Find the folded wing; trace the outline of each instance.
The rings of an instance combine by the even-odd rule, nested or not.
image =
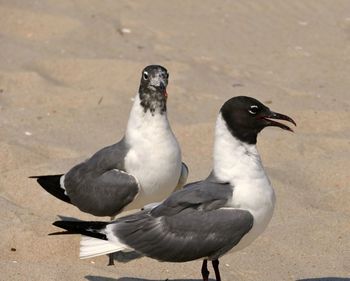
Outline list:
[[[225,204],[232,194],[232,190],[228,184],[213,182],[207,180],[188,185],[185,189],[176,192],[161,204],[150,211],[145,211],[119,219],[114,223],[107,226],[107,236],[110,241],[115,237],[124,244],[142,254],[162,261],[177,262],[183,262],[206,257],[216,259],[236,245],[251,228],[253,224],[253,217],[248,211],[229,208],[225,208]]]

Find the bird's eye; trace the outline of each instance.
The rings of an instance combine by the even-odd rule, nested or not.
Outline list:
[[[148,72],[144,71],[146,72],[143,72],[143,78],[144,80],[148,80],[149,77]]]
[[[252,105],[248,111],[250,114],[255,115],[258,113],[259,109],[260,108],[256,105]]]
[[[166,77],[168,80],[169,76],[169,73],[166,73]]]

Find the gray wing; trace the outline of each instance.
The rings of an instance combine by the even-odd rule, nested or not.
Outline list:
[[[182,188],[186,183],[188,177],[189,171],[188,167],[183,161],[182,163],[181,172],[179,180],[177,185],[174,190],[175,191],[176,191]]]
[[[176,262],[183,262],[206,257],[216,259],[236,245],[240,240],[251,228],[253,224],[253,217],[249,212],[244,210],[223,208],[232,193],[231,188],[226,184],[204,181],[191,184],[184,189],[174,193],[170,197],[157,207],[150,211],[144,211],[133,215],[118,219],[112,228],[113,233],[121,241],[138,252],[146,256],[163,261]]]
[[[139,191],[139,187],[136,178],[124,171],[124,159],[128,148],[123,140],[118,143],[104,148],[97,152],[89,159],[72,168],[69,172],[65,174],[64,185],[66,192],[70,199],[72,204],[76,206],[82,211],[98,216],[113,216],[120,212],[123,208],[133,200]]]
[[[183,189],[175,192],[170,196],[161,204],[152,210],[152,214],[155,216],[169,215],[173,215],[177,213],[186,208],[195,208],[207,211],[220,208],[225,206],[227,202],[232,196],[232,187],[227,183],[221,183],[209,178],[207,180],[201,181],[196,182],[185,185]]]

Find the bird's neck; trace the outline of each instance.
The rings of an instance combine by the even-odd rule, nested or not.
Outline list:
[[[157,109],[153,112],[149,110],[145,110],[141,103],[140,98],[138,93],[135,98],[134,103],[131,110],[128,122],[125,136],[127,140],[143,137],[141,138],[145,138],[152,139],[157,135],[161,134],[166,131],[170,130],[171,132],[166,112],[162,112]]]
[[[215,175],[219,180],[232,182],[232,184],[237,184],[240,180],[244,181],[258,179],[267,180],[267,178],[262,165],[260,157],[255,144],[249,144],[244,142],[233,136],[233,135],[227,127],[226,123],[220,113],[217,119],[215,132],[214,155],[214,171]]]

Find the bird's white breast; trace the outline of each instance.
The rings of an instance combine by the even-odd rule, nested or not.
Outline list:
[[[275,203],[275,194],[270,182],[263,168],[260,157],[255,145],[250,145],[242,142],[235,138],[229,131],[220,114],[216,126],[216,135],[214,149],[214,170],[215,174],[220,180],[229,182],[233,188],[233,196],[226,206],[232,208],[237,208],[249,211],[254,216],[254,223],[252,228],[232,250],[238,250],[247,246],[261,234],[266,228],[272,217]]]
[[[141,188],[139,195],[126,209],[140,208],[149,203],[164,200],[173,191],[177,184],[181,173],[181,152],[177,141],[169,125],[166,113],[160,114],[158,111],[153,114],[149,111],[145,112],[143,108],[140,104],[139,96],[137,95],[131,112],[125,137],[130,149],[125,158],[125,170],[136,177]]]

